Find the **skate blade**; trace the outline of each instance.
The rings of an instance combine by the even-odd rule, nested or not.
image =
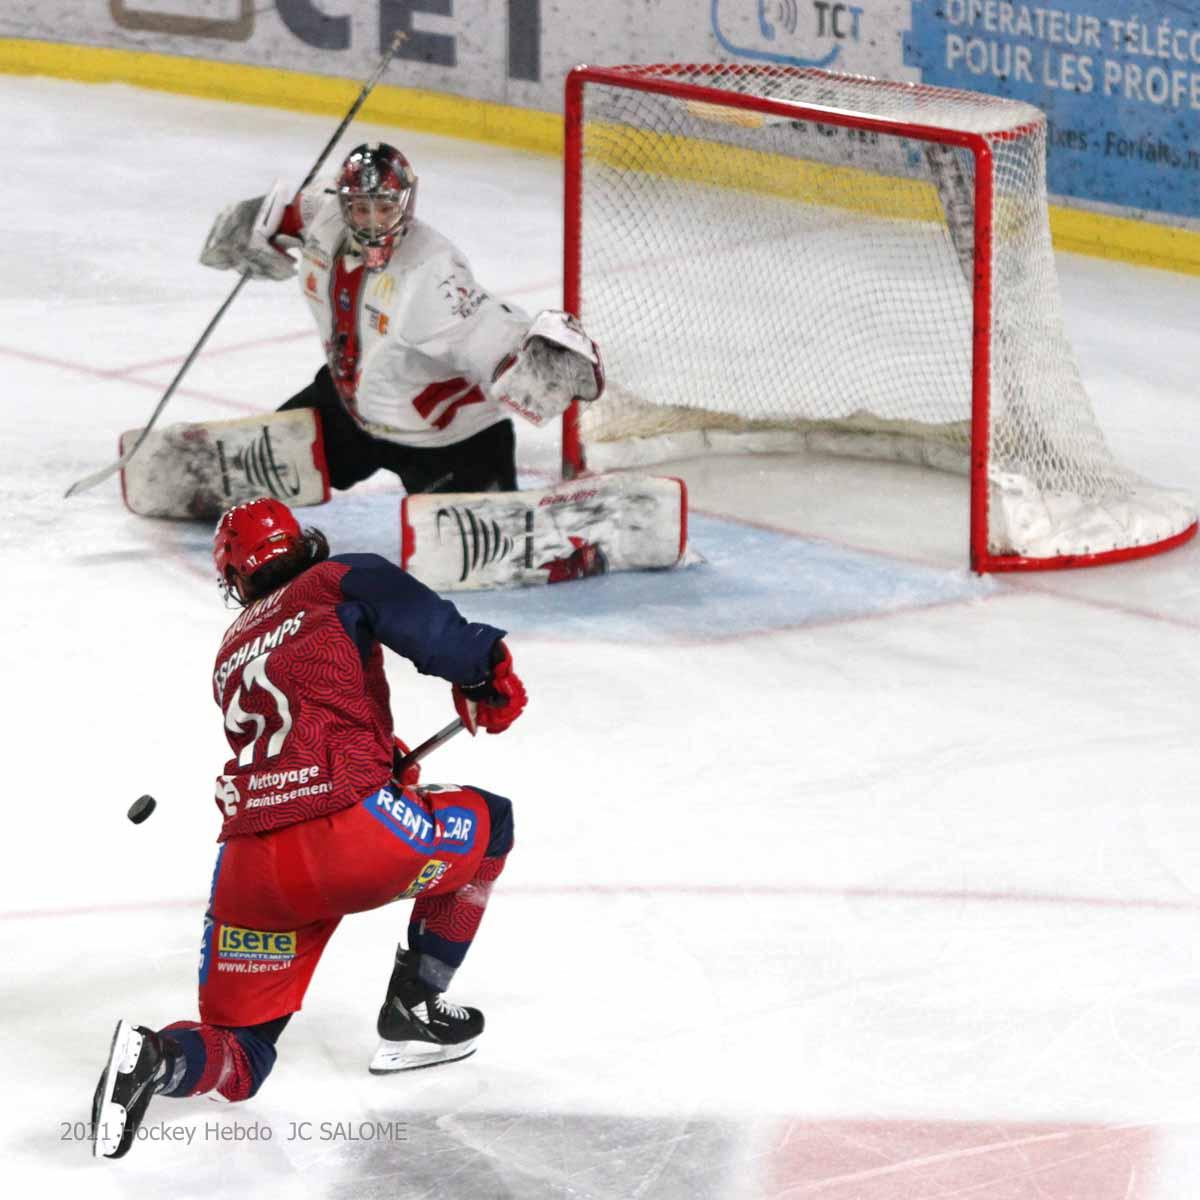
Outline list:
[[[129,1074],[134,1070],[142,1049],[143,1037],[129,1022],[122,1020],[117,1024],[104,1074],[104,1087],[93,1114],[93,1157],[114,1157],[119,1149],[125,1128],[127,1116],[125,1108],[114,1101],[113,1096],[119,1075]]]
[[[470,1056],[475,1052],[477,1037],[454,1045],[444,1045],[415,1041],[395,1042],[381,1041],[369,1066],[369,1073],[377,1075],[420,1069],[457,1061]]]

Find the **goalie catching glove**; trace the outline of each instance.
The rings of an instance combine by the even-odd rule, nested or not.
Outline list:
[[[256,278],[279,280],[291,278],[296,274],[296,262],[276,241],[290,199],[282,181],[277,181],[267,195],[232,204],[218,214],[200,255],[200,263],[218,269],[233,269]]]
[[[503,359],[495,370],[491,391],[492,397],[536,426],[559,415],[575,400],[590,401],[597,400],[604,390],[604,376],[598,348],[573,315],[559,310],[545,310],[535,318],[516,352]]]
[[[517,719],[527,703],[526,691],[520,679],[512,670],[512,658],[503,640],[496,640],[492,650],[492,666],[490,676],[481,682],[467,685],[455,684],[452,691],[456,711],[466,729],[473,737],[480,727],[492,734],[503,732]]]

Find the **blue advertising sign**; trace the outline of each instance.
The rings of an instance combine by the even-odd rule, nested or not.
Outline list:
[[[993,93],[1030,102],[1047,113],[1049,124],[1049,192],[1183,217],[1200,217],[1200,0],[1052,0],[1053,7],[997,0],[913,0],[911,30],[904,38],[904,63],[919,70],[924,82]]]

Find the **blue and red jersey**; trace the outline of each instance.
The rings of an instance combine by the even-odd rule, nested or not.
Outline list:
[[[411,661],[419,672],[464,685],[489,677],[493,646],[505,631],[466,620],[455,607],[391,562],[370,553],[331,557],[247,608],[227,630],[217,656],[213,678],[214,697],[225,716],[225,728],[232,754],[216,784],[216,801],[225,818],[219,839],[262,832],[343,810],[383,787],[392,776],[393,726],[381,647],[385,646]]]

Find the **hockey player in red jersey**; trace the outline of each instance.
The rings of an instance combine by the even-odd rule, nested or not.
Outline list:
[[[323,534],[300,528],[289,508],[266,497],[232,508],[221,518],[214,540],[214,559],[222,588],[244,608],[223,637],[213,672],[213,696],[221,709],[231,753],[215,789],[223,824],[204,929],[199,978],[199,1021],[178,1021],[158,1031],[120,1021],[92,1104],[96,1155],[119,1157],[129,1150],[152,1094],[181,1097],[213,1091],[235,1102],[254,1095],[276,1061],[276,1041],[301,1002],[326,944],[343,916],[414,897],[406,947],[399,946],[377,1023],[381,1041],[370,1070],[381,1073],[453,1061],[471,1054],[485,1021],[478,1010],[449,1003],[442,997],[471,943],[513,840],[510,801],[476,787],[415,786],[414,770],[394,780],[395,744],[381,646],[408,658],[420,672],[448,680],[456,709],[469,731],[504,732],[521,713],[527,700],[500,629],[466,621],[454,606],[384,559],[367,553],[330,556]]]
[[[281,183],[269,195],[230,206],[218,216],[200,258],[204,265],[280,280],[295,276],[317,326],[327,359],[311,384],[281,406],[316,410],[331,487],[346,489],[382,468],[398,474],[408,493],[515,491],[513,412],[538,426],[562,413],[572,399],[594,400],[603,392],[603,375],[598,349],[573,316],[549,309],[532,319],[516,305],[495,297],[478,283],[462,251],[416,215],[417,177],[405,155],[386,142],[356,146],[344,161],[333,185],[315,183],[290,201]],[[299,262],[286,251],[300,247]]]

